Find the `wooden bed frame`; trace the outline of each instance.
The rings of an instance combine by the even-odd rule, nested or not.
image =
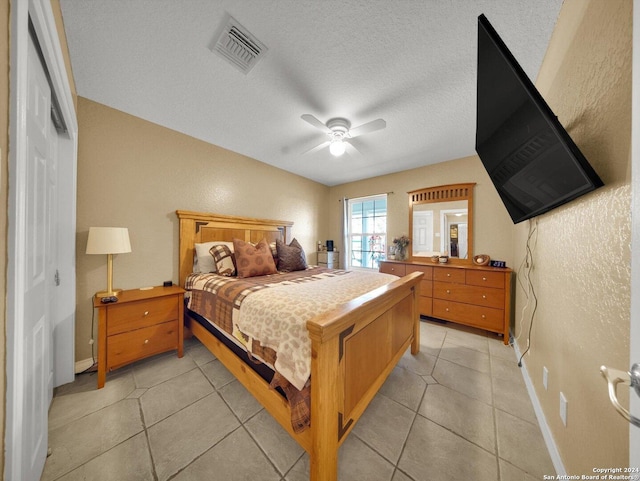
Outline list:
[[[337,481],[339,447],[409,346],[412,354],[418,354],[420,342],[419,313],[417,305],[417,293],[422,274],[415,272],[308,321],[307,326],[312,345],[311,386],[311,427],[300,434],[292,430],[289,406],[284,398],[222,343],[197,322],[185,315],[188,331],[200,340],[310,455],[310,481]],[[179,258],[180,285],[184,286],[186,277],[193,271],[194,243],[213,241],[231,241],[234,237],[256,243],[264,237],[270,242],[280,239],[290,243],[292,222],[219,215],[177,210],[180,223]]]

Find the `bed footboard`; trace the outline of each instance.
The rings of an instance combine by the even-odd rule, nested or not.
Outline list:
[[[330,312],[308,321],[307,326],[312,344],[311,420],[312,442],[310,453],[311,481],[337,481],[338,448],[346,437],[406,350],[410,345],[412,354],[419,352],[420,337],[417,292],[422,273],[415,272],[356,299]]]

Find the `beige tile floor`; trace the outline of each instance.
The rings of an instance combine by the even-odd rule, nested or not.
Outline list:
[[[104,388],[97,391],[95,373],[77,375],[75,382],[56,389],[49,416],[49,445],[52,453],[46,462],[42,480],[116,480],[120,481],[151,480],[254,480],[297,481],[308,480],[308,456],[216,359],[196,339],[185,343],[185,356],[179,360],[174,352],[156,356],[109,374]],[[341,448],[339,455],[339,477],[341,481],[421,481],[425,480],[534,481],[555,473],[513,351],[495,335],[456,325],[421,322],[421,352],[416,356],[406,353]]]

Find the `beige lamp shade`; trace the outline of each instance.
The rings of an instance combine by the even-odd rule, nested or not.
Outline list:
[[[117,297],[122,291],[122,289],[113,289],[113,254],[127,253],[131,252],[131,248],[128,231],[128,228],[114,227],[90,227],[86,251],[87,254],[107,254],[107,290],[96,293],[96,297]]]
[[[129,237],[128,228],[116,227],[90,227],[86,251],[87,254],[112,254],[127,253],[131,252],[131,247]]]

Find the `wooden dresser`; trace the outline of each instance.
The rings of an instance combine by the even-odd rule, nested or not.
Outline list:
[[[98,389],[104,386],[107,372],[143,358],[171,350],[177,350],[178,357],[183,357],[183,311],[184,289],[176,286],[145,289],[124,290],[118,297],[118,301],[114,303],[102,304],[100,298],[93,299],[94,308],[98,309],[99,320],[98,327]]]
[[[507,268],[497,268],[471,265],[437,264],[425,264],[397,261],[385,261],[380,263],[380,272],[402,276],[417,271],[424,273],[420,288],[419,308],[421,315],[468,325],[504,335],[504,344],[509,344],[509,332],[511,313],[511,282],[512,270]]]

